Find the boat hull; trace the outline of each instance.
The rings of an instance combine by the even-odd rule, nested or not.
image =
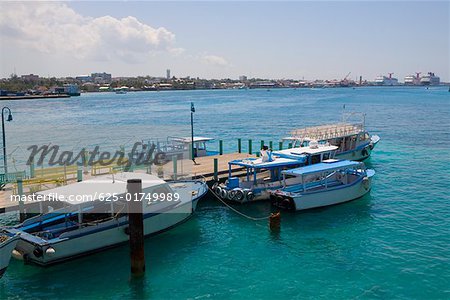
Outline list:
[[[304,210],[327,206],[334,205],[354,200],[359,198],[363,196],[369,192],[371,188],[371,177],[366,177],[360,179],[354,183],[350,185],[337,187],[323,191],[307,192],[291,198],[294,205],[291,209],[300,210]]]
[[[128,222],[124,216],[122,219],[108,221],[99,225],[86,227],[68,234],[57,239],[47,241],[26,233],[22,233],[19,241],[16,247],[16,254],[15,258],[22,259],[27,263],[31,263],[43,266],[48,266],[87,255],[120,245],[129,242]],[[204,194],[199,195],[191,202],[187,202],[174,208],[169,212],[144,214],[144,236],[150,236],[155,235],[166,231],[184,222],[190,218],[194,212],[200,198],[206,194],[206,189]],[[192,210],[187,208],[192,202]]]
[[[337,152],[335,156],[336,159],[346,160],[361,161],[362,161],[370,157],[371,153],[372,152],[374,148],[380,140],[379,136],[375,135],[373,137],[372,135],[370,142],[359,146],[354,149],[348,151],[342,152]]]
[[[2,277],[6,270],[9,264],[12,252],[16,246],[19,240],[19,236],[10,237],[10,238],[4,242],[0,244],[0,278]]]
[[[345,160],[362,161],[370,157],[371,153],[372,150],[368,148],[364,148],[361,150],[362,149],[357,149],[341,153],[337,153],[335,156],[336,159]]]

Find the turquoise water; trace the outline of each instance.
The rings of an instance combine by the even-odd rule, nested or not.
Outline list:
[[[8,271],[0,282],[0,299],[95,298],[125,299],[130,298],[176,299],[325,298],[352,299],[357,298],[450,299],[450,200],[448,189],[450,178],[450,94],[447,87],[437,88],[367,88],[317,89],[200,91],[131,93],[125,95],[93,94],[67,100],[5,102],[14,112],[14,121],[7,124],[8,150],[19,147],[14,155],[18,169],[26,153],[24,145],[52,142],[75,147],[74,139],[86,145],[156,137],[162,131],[189,135],[189,102],[195,101],[196,134],[223,139],[226,151],[235,151],[237,138],[269,141],[277,141],[294,127],[324,123],[339,120],[343,103],[350,110],[367,112],[367,128],[382,139],[366,164],[377,172],[370,195],[356,201],[333,207],[298,213],[283,212],[281,233],[275,235],[268,230],[266,222],[254,222],[240,217],[213,199],[203,199],[194,217],[173,230],[146,240],[147,274],[143,280],[129,280],[128,246],[124,246],[64,264],[44,269],[12,261]],[[251,216],[266,216],[271,208],[267,203],[236,207]],[[8,223],[14,216],[1,216],[3,223]]]

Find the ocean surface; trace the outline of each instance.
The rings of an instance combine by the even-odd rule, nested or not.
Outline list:
[[[195,134],[223,140],[225,152],[237,151],[237,138],[242,138],[245,152],[248,139],[253,139],[254,147],[259,145],[259,140],[274,141],[274,145],[293,128],[339,121],[344,103],[347,111],[361,111],[367,113],[366,126],[370,133],[379,135],[381,140],[366,164],[376,170],[371,193],[362,198],[342,205],[298,213],[282,212],[281,229],[279,234],[270,233],[266,221],[256,222],[243,218],[213,199],[203,198],[193,218],[174,229],[160,235],[146,239],[146,276],[141,280],[130,280],[129,249],[127,245],[49,268],[40,268],[12,260],[8,271],[0,281],[0,299],[51,299],[60,298],[127,299],[131,298],[166,299],[450,299],[450,94],[447,87],[399,87],[385,88],[362,88],[192,91],[141,92],[122,95],[111,94],[89,94],[62,100],[32,100],[0,102],[13,110],[14,120],[6,126],[10,170],[22,170],[30,145],[56,144],[69,149],[85,146],[99,145],[105,149],[149,139],[159,139],[169,135],[190,135],[190,101],[195,103]],[[265,216],[272,210],[268,203],[235,206],[241,211],[255,217]],[[15,215],[2,215],[0,219],[1,224],[11,224]],[[216,141],[209,149],[218,148]]]

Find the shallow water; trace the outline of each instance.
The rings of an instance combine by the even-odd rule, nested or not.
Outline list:
[[[189,136],[189,102],[195,102],[195,134],[223,139],[226,151],[236,151],[238,138],[243,138],[244,152],[251,137],[255,148],[261,139],[274,141],[274,145],[294,127],[339,121],[343,104],[350,110],[367,112],[366,125],[371,133],[381,135],[381,141],[366,164],[376,170],[371,193],[359,200],[337,206],[298,213],[282,213],[282,228],[279,234],[270,233],[265,222],[250,221],[235,214],[213,199],[203,199],[194,217],[173,230],[146,240],[147,274],[143,280],[129,280],[128,246],[124,246],[74,261],[44,269],[13,261],[0,283],[0,298],[151,298],[155,299],[254,298],[380,298],[450,299],[450,199],[448,191],[450,154],[450,94],[447,88],[366,88],[197,91],[129,93],[125,95],[107,94],[90,94],[68,100],[4,101],[14,112],[14,121],[7,124],[8,152],[18,149],[13,155],[18,170],[26,157],[26,145],[51,143],[67,146],[106,144],[110,147],[143,139],[161,137],[166,133]],[[268,204],[259,203],[236,208],[252,216],[266,216],[271,209]],[[11,223],[15,216],[5,215],[0,217],[3,223]]]

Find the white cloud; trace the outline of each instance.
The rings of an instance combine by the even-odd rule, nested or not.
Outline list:
[[[2,40],[14,43],[21,47],[50,54],[58,54],[62,53],[69,54],[79,59],[86,59],[102,61],[120,60],[131,63],[144,60],[147,55],[161,51],[165,51],[173,55],[180,55],[185,49],[175,47],[175,34],[163,27],[155,28],[141,22],[134,17],[130,16],[120,19],[109,16],[104,16],[96,18],[84,17],[63,3],[49,2],[22,2],[8,3],[2,2],[0,12],[0,34]]]
[[[228,65],[228,63],[226,59],[220,56],[212,55],[205,55],[202,57],[202,61],[205,63],[213,65],[226,66]]]

